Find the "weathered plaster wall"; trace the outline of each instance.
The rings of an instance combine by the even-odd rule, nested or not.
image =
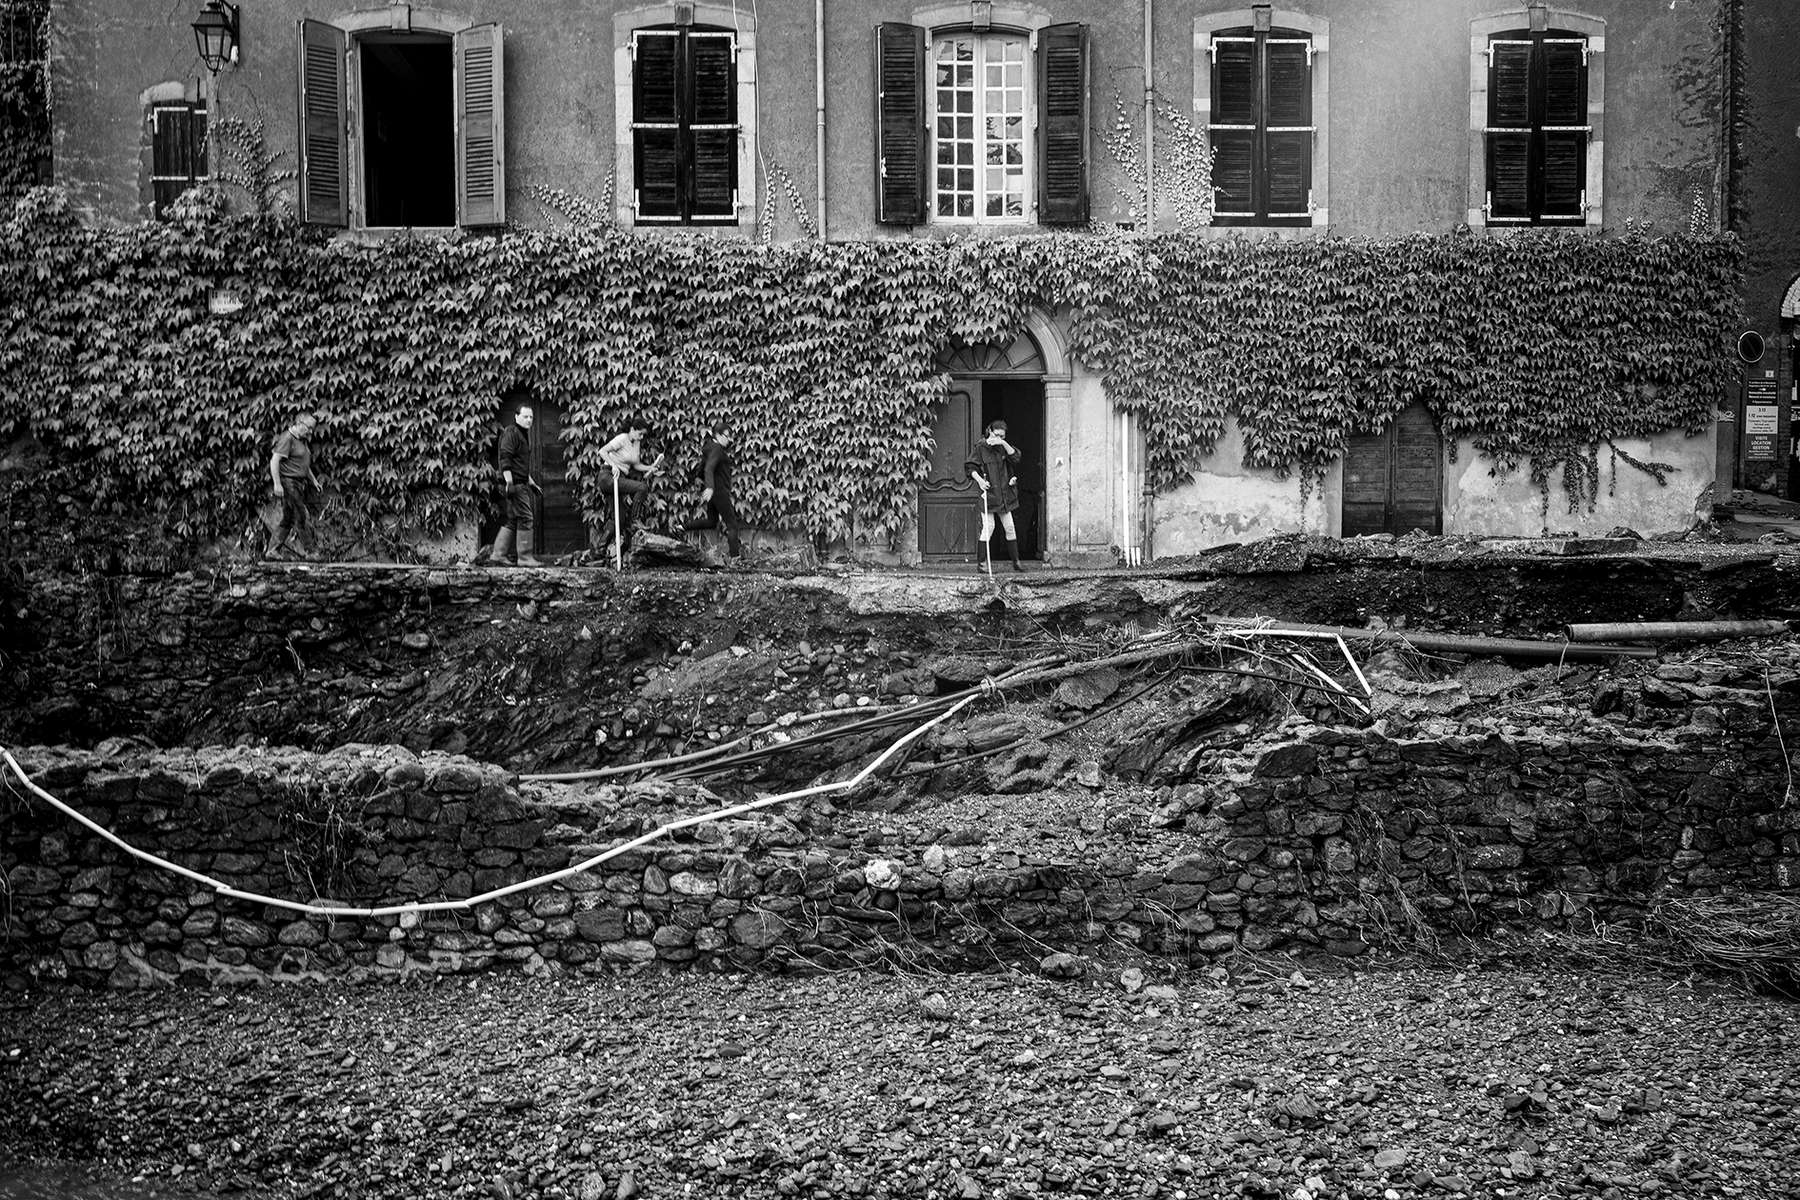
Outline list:
[[[1469,18],[1495,10],[1492,0],[1292,0],[1283,6],[1331,19],[1331,218],[1334,232],[1372,236],[1449,228],[1463,219],[1469,197]],[[1615,227],[1630,219],[1684,228],[1693,185],[1708,182],[1717,136],[1707,89],[1717,82],[1705,69],[1713,1],[1647,4],[1640,0],[1589,0],[1577,7],[1608,22],[1606,89],[1606,221]],[[475,0],[442,0],[437,10],[506,28],[508,195],[513,220],[530,225],[549,219],[529,197],[533,184],[599,197],[614,157],[613,17],[645,6],[541,0],[528,5]],[[59,0],[54,13],[56,173],[99,218],[128,222],[141,216],[142,90],[165,81],[199,80],[188,8],[149,7],[137,0]],[[874,157],[871,28],[877,22],[959,11],[959,6],[883,0],[879,4],[826,4],[828,210],[833,237],[938,236],[943,231],[891,229],[873,223]],[[806,0],[767,0],[753,9],[757,24],[759,152],[786,170],[809,207],[816,201],[813,5]],[[265,116],[271,147],[292,155],[295,143],[295,20],[386,10],[371,0],[273,0],[243,8],[243,63],[220,74],[222,113]],[[1143,98],[1142,8],[1099,0],[1012,6],[1032,20],[1087,22],[1091,38],[1091,108],[1097,128],[1111,124],[1116,93],[1131,111]],[[1199,5],[1156,5],[1154,74],[1159,94],[1181,107],[1192,105],[1194,18],[1206,12],[1248,10],[1247,4],[1208,0]],[[1096,139],[1090,176],[1095,219],[1117,219],[1122,175]],[[1771,35],[1761,70],[1773,73],[1792,58]],[[782,236],[796,236],[798,225],[785,216],[777,225]],[[1762,18],[1783,38],[1781,13]]]
[[[1746,109],[1742,183],[1746,222],[1742,231],[1746,255],[1745,301],[1749,327],[1774,335],[1782,298],[1791,281],[1800,276],[1800,75],[1794,68],[1800,60],[1800,25],[1786,6],[1750,2],[1744,3]]]
[[[898,961],[970,968],[1110,943],[1180,957],[1283,947],[1319,947],[1341,955],[1432,929],[1483,932],[1635,918],[1653,897],[1731,887],[1792,888],[1800,878],[1800,813],[1781,805],[1786,764],[1769,730],[1764,693],[1673,666],[1645,688],[1644,702],[1671,716],[1664,731],[1424,730],[1405,738],[1297,723],[1156,792],[1157,810],[1123,820],[1098,798],[1075,800],[1068,816],[1083,842],[1008,832],[1006,820],[948,825],[791,806],[645,846],[588,873],[461,911],[326,919],[229,897],[125,855],[39,801],[11,789],[0,800],[0,867],[7,889],[0,971],[11,985],[62,979],[115,986],[346,973],[459,972],[513,963],[528,970],[603,970],[636,965],[807,968]],[[708,803],[666,788],[519,788],[515,776],[464,758],[349,745],[324,756],[238,749],[182,754],[25,750],[22,761],[42,786],[134,844],[249,893],[365,906],[467,897],[563,868]]]
[[[1205,549],[1290,532],[1336,537],[1341,527],[1341,511],[1338,502],[1342,484],[1342,462],[1334,463],[1303,506],[1298,477],[1280,478],[1271,470],[1243,467],[1244,448],[1242,432],[1236,420],[1230,418],[1213,454],[1207,458],[1193,481],[1155,498],[1153,548],[1158,559],[1194,554]]]
[[[1446,464],[1444,527],[1447,534],[1522,536],[1569,532],[1602,536],[1621,526],[1647,537],[1692,529],[1702,496],[1708,497],[1715,478],[1716,445],[1710,425],[1705,433],[1690,438],[1676,430],[1647,439],[1620,439],[1617,448],[1644,462],[1670,464],[1666,487],[1644,472],[1620,460],[1615,466],[1606,446],[1599,451],[1600,489],[1593,511],[1570,512],[1559,471],[1551,476],[1548,513],[1541,512],[1541,495],[1523,468],[1506,475],[1492,474],[1493,463],[1466,443],[1459,444],[1455,461]]]

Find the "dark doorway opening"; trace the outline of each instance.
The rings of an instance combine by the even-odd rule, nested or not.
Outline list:
[[[1382,532],[1400,535],[1416,530],[1435,535],[1442,533],[1443,442],[1434,419],[1424,404],[1416,403],[1399,413],[1380,434],[1347,438],[1342,491],[1342,535],[1346,537]]]
[[[1043,382],[1041,378],[1023,377],[955,378],[935,426],[931,470],[919,493],[919,543],[922,560],[940,562],[970,562],[978,548],[980,497],[976,485],[966,479],[965,464],[987,423],[1000,418],[1008,423],[1008,441],[1022,453],[1018,476],[1019,508],[1014,516],[1021,558],[1041,561],[1044,549],[1044,515],[1047,473]],[[995,544],[994,552],[1004,556],[1004,545]]]
[[[1040,560],[1043,555],[1043,515],[1046,485],[1044,391],[1042,379],[1005,378],[985,380],[982,392],[982,425],[995,420],[1005,420],[1008,426],[1008,441],[1021,452],[1016,485],[1020,506],[1015,515],[1021,558]]]
[[[361,85],[365,224],[371,227],[455,225],[454,59],[451,39],[426,35],[395,35],[359,39]]]
[[[532,546],[519,548],[538,556],[557,556],[589,548],[588,530],[581,516],[568,475],[566,449],[561,438],[562,412],[556,403],[518,394],[508,397],[498,416],[501,430],[512,426],[519,407],[530,404],[535,414],[530,436],[530,472],[542,491],[535,496]]]

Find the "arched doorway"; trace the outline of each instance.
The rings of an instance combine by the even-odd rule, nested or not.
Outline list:
[[[532,546],[519,548],[540,556],[554,556],[587,549],[589,545],[588,531],[581,518],[568,477],[566,453],[561,437],[562,415],[559,404],[523,394],[513,394],[503,403],[497,419],[502,430],[512,426],[519,407],[529,405],[535,410],[529,448],[531,474],[542,490],[536,497]]]
[[[1022,333],[1008,345],[958,346],[941,357],[939,365],[953,377],[947,401],[934,426],[931,472],[920,488],[918,521],[920,557],[927,562],[971,561],[976,551],[980,509],[978,487],[967,479],[964,465],[985,424],[998,418],[1007,421],[1010,443],[1022,452],[1017,484],[1021,507],[1015,515],[1021,557],[1041,561],[1045,550],[1046,472],[1045,363],[1038,345],[1029,333]]]
[[[1379,434],[1348,437],[1345,450],[1342,495],[1342,537],[1384,532],[1399,535],[1418,529],[1433,535],[1442,534],[1443,442],[1434,418],[1424,404],[1415,402],[1395,417]]]

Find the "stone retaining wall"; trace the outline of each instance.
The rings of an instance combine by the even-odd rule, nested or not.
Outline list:
[[[1758,764],[1667,738],[1599,743],[1540,736],[1527,744],[1498,734],[1397,740],[1369,731],[1292,726],[1211,781],[1166,788],[1154,821],[1122,824],[1082,845],[1036,850],[990,841],[981,824],[947,828],[897,818],[792,807],[697,830],[620,855],[597,870],[463,911],[325,920],[227,897],[126,855],[15,786],[0,794],[0,867],[6,887],[0,973],[15,988],[36,978],[118,986],[417,971],[459,972],[509,964],[533,971],[647,966],[797,969],[887,962],[973,968],[1107,945],[1172,956],[1315,946],[1343,955],[1429,928],[1478,932],[1631,917],[1656,895],[1731,887],[1792,888],[1800,860],[1800,814]],[[326,754],[240,749],[156,753],[113,746],[98,752],[27,750],[22,762],[43,787],[134,844],[243,890],[302,901],[324,896],[357,906],[466,897],[564,867],[710,802],[663,788],[525,788],[509,773],[465,758],[355,745]]]

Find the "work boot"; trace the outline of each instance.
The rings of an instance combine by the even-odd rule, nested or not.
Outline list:
[[[1016,538],[1007,538],[1007,547],[1013,571],[1022,573],[1024,569],[1021,564],[1018,547],[1018,542]]]
[[[513,528],[503,527],[497,534],[488,561],[489,565],[500,566],[517,566],[515,545],[516,532]]]

